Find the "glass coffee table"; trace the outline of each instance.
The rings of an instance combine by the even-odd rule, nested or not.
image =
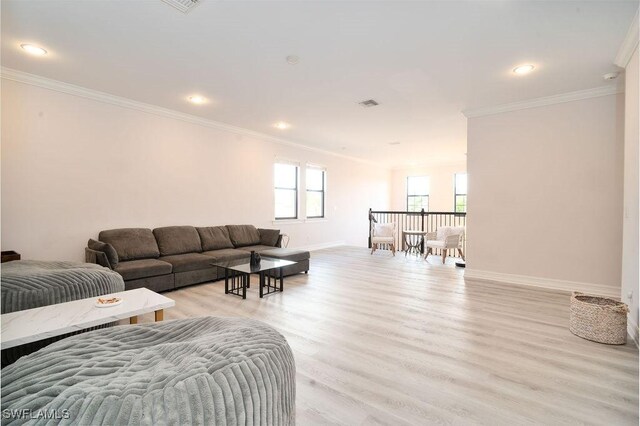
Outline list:
[[[283,292],[283,267],[295,264],[297,262],[272,258],[262,257],[260,264],[256,266],[251,266],[248,260],[244,259],[214,262],[210,265],[225,269],[225,294],[233,294],[246,299],[246,289],[250,287],[250,274],[259,274],[260,279],[259,292],[260,298],[268,294],[274,293],[278,291]],[[277,285],[279,279],[279,286]]]

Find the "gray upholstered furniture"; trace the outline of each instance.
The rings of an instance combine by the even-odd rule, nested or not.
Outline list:
[[[291,349],[282,335],[266,324],[252,319],[206,317],[132,326],[120,326],[91,332],[65,339],[21,359],[2,370],[2,394],[1,407],[4,414],[26,410],[46,413],[55,412],[67,417],[60,424],[159,425],[164,424],[187,425],[291,425],[295,424],[295,364]],[[3,424],[22,424],[25,420],[12,419],[3,416]],[[29,424],[49,424],[45,418]]]
[[[1,310],[2,314],[97,296],[123,291],[125,287],[122,276],[102,266],[76,262],[23,260],[2,263],[1,274]],[[60,337],[36,342],[2,351],[2,366],[10,363],[21,356],[34,351],[62,337]]]
[[[309,251],[281,248],[281,236],[278,230],[256,228],[252,225],[229,225],[209,227],[175,226],[157,228],[153,230],[142,228],[130,228],[107,230],[99,232],[98,240],[89,240],[88,246],[85,250],[87,262],[99,264],[112,269],[122,275],[127,290],[141,287],[145,287],[158,292],[170,290],[193,284],[217,280],[224,277],[223,271],[211,266],[212,262],[240,259],[249,259],[250,251],[256,251],[263,256],[294,261],[298,263],[282,269],[285,276],[309,271]]]

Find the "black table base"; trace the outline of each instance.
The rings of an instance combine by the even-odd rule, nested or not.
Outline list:
[[[265,295],[277,292],[283,292],[283,268],[278,268],[274,270],[264,271],[260,272],[260,299]],[[279,279],[279,288],[277,285]]]
[[[231,270],[225,268],[225,294],[231,294],[239,296],[246,300],[246,289],[250,287],[250,274],[240,272]]]
[[[246,289],[250,287],[250,274],[224,268],[225,270],[225,294],[232,294],[246,299]],[[259,290],[259,297],[263,299],[263,296],[277,292],[283,292],[284,287],[283,278],[283,268],[276,268],[278,269],[263,271],[259,272],[260,281]]]

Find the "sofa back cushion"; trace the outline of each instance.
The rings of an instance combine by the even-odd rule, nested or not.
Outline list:
[[[158,258],[160,254],[157,242],[151,230],[144,228],[124,228],[101,231],[99,234],[99,240],[109,244],[115,248],[120,261],[151,258]]]
[[[252,225],[227,225],[227,227],[231,241],[235,247],[240,247],[252,245],[256,245],[260,244],[261,239],[260,234],[256,228]]]
[[[261,238],[260,244],[270,246],[276,247],[278,243],[280,236],[280,230],[274,229],[260,229],[259,227],[258,231],[260,235],[260,240]]]
[[[153,234],[157,241],[160,253],[163,256],[175,255],[187,253],[197,253],[202,252],[201,241],[198,233],[194,226],[171,226],[153,229]]]
[[[234,246],[230,239],[229,232],[225,226],[218,226],[214,227],[198,227],[196,229],[200,237],[203,251],[216,250],[230,248],[234,248]]]

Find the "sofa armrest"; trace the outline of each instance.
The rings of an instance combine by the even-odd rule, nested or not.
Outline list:
[[[97,264],[110,269],[113,269],[110,264],[106,254],[103,252],[91,249],[87,247],[85,250],[85,263],[92,263]]]

